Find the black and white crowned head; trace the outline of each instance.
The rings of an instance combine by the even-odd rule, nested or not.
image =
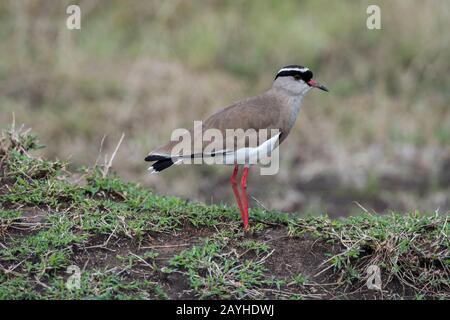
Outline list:
[[[279,88],[283,89],[293,95],[305,95],[310,89],[315,88],[328,92],[328,89],[313,79],[313,73],[309,68],[298,65],[290,65],[286,66],[279,70],[274,80],[273,86]]]

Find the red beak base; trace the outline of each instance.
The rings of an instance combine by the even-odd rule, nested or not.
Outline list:
[[[324,91],[329,92],[329,91],[325,86],[320,84],[316,81],[312,79],[307,83],[312,87],[317,88]]]

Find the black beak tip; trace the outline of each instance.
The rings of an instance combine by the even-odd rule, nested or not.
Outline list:
[[[308,85],[309,85],[316,88],[326,92],[329,92],[329,89],[325,86],[320,83],[318,83],[318,82],[314,80],[310,80],[308,83]]]
[[[322,85],[318,87],[319,89],[326,92],[330,92],[328,88]]]

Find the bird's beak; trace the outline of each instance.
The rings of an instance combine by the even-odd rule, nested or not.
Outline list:
[[[316,81],[312,79],[307,83],[312,87],[314,87],[324,91],[329,92],[329,90],[323,85],[322,85]]]

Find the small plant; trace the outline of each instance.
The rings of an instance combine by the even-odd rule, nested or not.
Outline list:
[[[292,282],[289,284],[293,284],[302,286],[308,283],[309,281],[309,277],[304,275],[300,273],[299,274],[295,274],[292,278]]]
[[[246,240],[241,243],[238,245],[247,251],[253,251],[257,254],[268,252],[269,248],[270,249],[268,245],[267,244],[263,242],[259,242],[255,240]]]

